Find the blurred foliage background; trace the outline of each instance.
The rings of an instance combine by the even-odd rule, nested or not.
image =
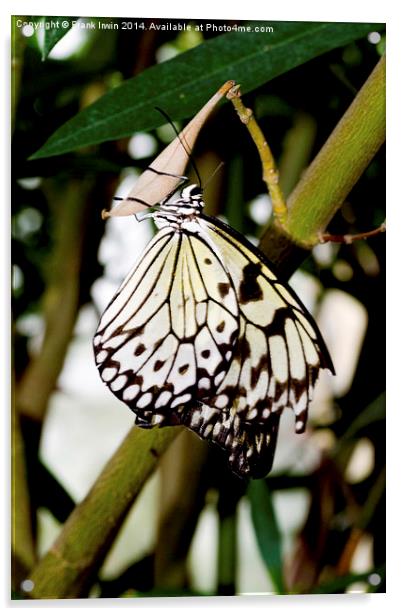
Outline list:
[[[278,162],[282,187],[287,197],[385,51],[384,27],[377,24],[327,24],[323,25],[272,23],[273,33],[252,35],[206,30],[206,22],[191,20],[192,31],[150,29],[150,24],[180,24],[186,21],[95,19],[97,28],[71,27],[30,30],[29,21],[40,22],[40,17],[13,17],[12,253],[15,408],[13,427],[13,587],[16,599],[29,592],[29,573],[46,550],[134,421],[128,411],[111,399],[95,375],[90,346],[98,316],[135,259],[140,243],[153,232],[144,222],[122,252],[127,223],[103,222],[99,215],[173,137],[154,107],[159,104],[181,127],[227,78],[241,82],[245,103],[253,109]],[[230,474],[220,454],[186,430],[173,442],[134,506],[114,545],[90,566],[89,582],[75,595],[102,597],[270,592],[307,593],[385,590],[385,463],[384,324],[385,242],[383,234],[363,242],[317,246],[291,281],[316,316],[333,356],[338,378],[320,383],[306,435],[294,437],[292,420],[283,416],[276,461],[268,478],[246,484]],[[270,207],[254,146],[229,103],[221,106],[201,133],[194,156],[205,184],[222,160],[224,165],[205,190],[209,214],[224,216],[231,225],[255,241],[270,219]],[[385,155],[380,149],[330,225],[331,233],[343,234],[372,229],[384,221]],[[235,22],[216,22],[215,26],[235,29]],[[67,19],[70,27],[74,18],[48,17],[42,22]]]

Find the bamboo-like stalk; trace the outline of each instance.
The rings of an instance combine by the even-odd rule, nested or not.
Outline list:
[[[152,452],[158,456],[165,450],[179,432],[176,427],[144,431],[133,429],[104,469],[88,495],[70,517],[53,547],[43,558],[29,576],[34,583],[32,598],[63,598],[83,596],[83,592],[88,589],[91,577],[98,568],[131,504],[155,466],[157,458]],[[325,227],[384,139],[384,60],[381,60],[326,144],[291,195],[286,230],[292,240],[306,246],[310,246],[317,242],[318,235]],[[275,250],[275,236],[279,246],[285,234],[274,224],[271,233],[272,242],[266,251],[271,258]]]
[[[288,216],[285,229],[293,241],[307,248],[311,248],[320,241],[320,234],[326,230],[327,226],[382,144],[385,139],[385,56],[383,56],[324,145],[303,176],[288,200]]]
[[[72,333],[79,305],[79,279],[84,222],[88,211],[86,203],[87,189],[87,182],[71,182],[61,196],[52,192],[59,187],[48,179],[45,184],[45,190],[51,193],[50,202],[59,204],[54,211],[54,242],[52,252],[47,263],[47,284],[43,299],[46,332],[40,352],[33,357],[19,382],[14,387],[12,434],[13,449],[12,482],[13,503],[12,540],[13,583],[16,591],[27,571],[32,567],[35,556],[34,535],[32,522],[35,518],[35,511],[31,510],[30,491],[35,492],[37,456],[41,427],[48,404],[49,397],[54,391]]]
[[[119,530],[135,498],[154,469],[162,454],[180,432],[180,428],[155,429],[148,431],[135,427],[128,434],[119,448],[105,466],[99,477],[86,497],[75,509],[68,519],[55,543],[31,573],[28,578],[33,582],[32,598],[70,598],[84,596],[89,589],[97,569],[94,565],[100,566]]]
[[[60,195],[52,192],[58,189],[49,182],[45,189],[50,193],[49,203],[58,203],[54,213],[54,247],[47,268],[47,286],[42,300],[45,326],[45,335],[40,351],[30,362],[17,388],[16,395],[16,403],[19,414],[38,424],[42,423],[47,409],[49,397],[54,390],[63,365],[68,345],[70,341],[79,306],[79,276],[80,272],[84,223],[88,210],[85,204],[89,189],[82,182],[76,181],[68,184],[61,202]]]
[[[11,487],[12,499],[12,534],[11,538],[12,558],[12,583],[14,586],[13,590],[18,591],[18,585],[33,566],[35,561],[35,550],[31,522],[31,517],[28,486],[25,459],[24,445],[19,423],[19,419],[14,406],[12,414],[12,483]]]
[[[279,269],[283,276],[290,276],[308,254],[309,250],[320,241],[330,221],[344,201],[352,188],[385,140],[385,55],[380,60],[316,157],[303,175],[287,201],[288,211],[286,219],[276,217],[261,236],[260,248]]]

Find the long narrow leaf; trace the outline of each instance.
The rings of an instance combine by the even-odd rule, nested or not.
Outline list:
[[[57,17],[47,16],[44,18],[45,30],[42,51],[42,61],[45,61],[51,51],[55,46],[67,33],[72,28],[73,22],[78,18],[74,17]]]
[[[272,495],[267,485],[266,481],[263,479],[251,481],[248,490],[248,495],[251,506],[251,512],[253,524],[257,540],[261,555],[268,569],[272,581],[277,592],[282,594],[286,592],[283,577],[282,548],[282,537],[279,529],[273,504]]]
[[[381,567],[367,572],[355,574],[350,574],[336,578],[330,581],[323,583],[311,590],[311,594],[331,594],[343,592],[351,585],[357,582],[366,582],[369,586],[369,592],[375,592],[376,586],[373,580],[379,583],[384,581],[385,577],[385,565]]]
[[[128,136],[137,131],[153,129],[161,124],[161,115],[155,111],[155,107],[162,107],[174,121],[190,117],[200,109],[206,99],[227,80],[234,79],[241,84],[243,93],[247,93],[275,77],[328,51],[362,37],[374,29],[381,29],[381,25],[348,23],[271,22],[272,32],[261,32],[256,29],[268,25],[251,22],[251,32],[231,32],[212,39],[170,60],[151,67],[136,77],[128,80],[79,113],[57,130],[31,158],[41,158],[65,153],[82,147]]]

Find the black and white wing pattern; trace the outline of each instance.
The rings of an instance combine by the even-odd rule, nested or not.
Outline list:
[[[184,413],[184,423],[205,438],[209,438],[228,450],[230,465],[237,474],[255,477],[265,476],[271,468],[275,449],[280,415],[285,408],[292,409],[295,415],[295,429],[299,434],[305,430],[308,409],[320,368],[334,369],[324,342],[315,323],[292,289],[286,284],[280,281],[264,254],[224,223],[203,217],[202,223],[206,228],[210,238],[219,249],[224,262],[228,264],[238,303],[240,325],[236,347],[230,366],[222,382],[206,404],[196,411]]]
[[[149,245],[140,261],[126,279],[101,318],[94,340],[95,357],[102,379],[119,398],[135,411],[142,422],[153,425],[170,423],[170,414],[182,405],[209,398],[225,377],[236,347],[239,325],[239,312],[233,283],[222,263],[207,245],[195,234],[178,231],[170,227],[163,227]]]
[[[309,403],[320,368],[333,369],[330,357],[316,325],[291,288],[277,278],[265,256],[226,224],[193,212],[191,216],[168,216],[140,260],[127,277],[102,316],[94,340],[95,359],[102,379],[114,394],[135,412],[137,424],[144,427],[184,424],[201,436],[217,444],[227,452],[231,469],[242,477],[261,477],[268,473],[272,464],[280,415],[285,408],[293,409],[296,419],[296,432],[302,432],[305,427]],[[191,204],[191,190],[184,189]]]

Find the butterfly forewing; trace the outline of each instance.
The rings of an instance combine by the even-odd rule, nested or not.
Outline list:
[[[177,413],[173,417],[172,412],[190,401],[208,399],[225,376],[236,346],[239,326],[238,306],[231,278],[219,258],[201,238],[185,230],[185,224],[181,230],[166,227],[160,230],[139,262],[124,282],[102,317],[94,341],[96,362],[102,378],[114,394],[135,410],[141,419],[151,424],[177,422]]]

